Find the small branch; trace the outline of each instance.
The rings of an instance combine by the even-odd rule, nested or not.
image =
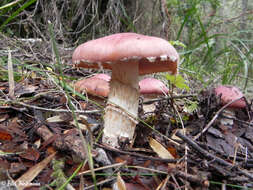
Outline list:
[[[111,181],[113,181],[117,179],[117,177],[111,177],[113,178],[109,178],[105,180],[103,180],[99,182],[98,181],[96,185],[99,186],[97,185],[102,185]],[[92,186],[84,187],[83,190],[95,189],[93,188],[96,186],[92,185],[90,185]]]
[[[130,168],[134,168],[148,171],[153,173],[157,173],[161,174],[168,175],[168,172],[163,171],[150,168],[148,168],[140,166],[129,166],[129,165],[126,167]]]
[[[231,163],[227,162],[220,158],[214,155],[203,149],[195,142],[188,137],[184,135],[177,131],[176,134],[179,137],[193,148],[203,156],[214,161],[218,162],[220,164],[228,167],[237,169],[239,173],[245,176],[246,176],[252,180],[253,180],[253,175],[250,173],[244,170],[243,170],[236,166],[233,166]]]
[[[30,108],[40,110],[46,111],[57,112],[65,112],[70,113],[73,111],[66,109],[53,109],[41,107],[36,106],[27,104],[21,102],[7,101],[7,103],[9,103],[19,105]],[[74,110],[75,113],[84,113],[84,114],[99,113],[103,111],[101,110],[89,110],[85,111],[81,110]]]
[[[117,167],[121,167],[127,164],[126,163],[125,161],[123,162],[122,162],[110,165],[104,166],[105,167],[94,168],[94,172],[97,172],[98,171],[107,169]],[[78,175],[76,176],[91,174],[91,170],[89,170],[82,172],[78,173]],[[109,173],[108,175],[110,175]]]
[[[231,101],[223,106],[223,107],[218,110],[215,115],[212,119],[200,133],[196,135],[193,139],[196,140],[209,129],[214,122],[218,117],[220,113],[224,110],[230,105],[235,102],[241,99],[243,97],[240,97],[236,99]]]
[[[188,95],[173,96],[170,96],[158,98],[148,100],[142,103],[145,104],[151,104],[155,102],[165,100],[174,99],[178,99],[192,97],[197,96],[197,94],[190,94]]]
[[[206,179],[201,178],[199,175],[193,175],[186,173],[185,173],[181,171],[176,171],[175,174],[175,176],[177,176],[181,177],[186,180],[191,182],[196,183],[202,186],[207,187],[209,186],[209,181]]]
[[[157,157],[148,156],[141,154],[125,151],[114,148],[107,146],[106,146],[99,144],[96,143],[95,145],[99,147],[110,151],[117,152],[121,154],[125,154],[133,156],[138,157],[149,160],[158,161],[164,162],[167,163],[176,163],[180,160],[178,159],[164,159]]]
[[[191,139],[189,137],[185,136],[178,131],[177,130],[176,135],[179,137],[184,141],[198,152],[202,154],[203,156],[207,158],[215,161],[221,164],[226,166],[233,167],[233,165],[228,162],[227,162],[222,159],[215,156],[202,148],[195,142]]]
[[[11,52],[9,48],[8,50],[8,71],[9,87],[9,96],[14,99],[15,98],[14,91],[15,85],[14,80],[13,69],[13,65],[12,61]]]

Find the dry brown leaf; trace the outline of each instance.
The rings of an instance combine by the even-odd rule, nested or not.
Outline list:
[[[173,134],[171,138],[171,139],[180,141],[183,139],[180,138],[176,135],[175,135],[178,130],[181,134],[185,134],[186,130],[184,129],[178,129],[174,131],[173,130]]]
[[[16,90],[15,88],[15,93],[16,97],[22,97],[20,96],[30,95],[34,93],[35,93],[38,88],[37,86],[29,85],[24,86],[22,85],[17,85]]]
[[[23,151],[20,155],[20,157],[27,159],[27,160],[36,161],[38,160],[40,156],[40,152],[34,148],[30,147],[32,148],[29,148]]]
[[[64,121],[61,117],[60,115],[57,115],[46,119],[46,121],[50,123],[53,122],[63,122]]]
[[[149,143],[151,147],[158,155],[160,157],[164,159],[175,159],[168,150],[157,141],[155,139],[151,138],[149,139]]]
[[[117,174],[117,180],[113,188],[113,190],[127,190],[126,187],[124,180],[121,178],[120,173],[119,171]]]
[[[0,128],[0,140],[12,140],[12,136],[7,130]]]

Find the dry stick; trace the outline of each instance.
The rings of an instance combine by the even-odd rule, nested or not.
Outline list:
[[[8,71],[9,87],[9,95],[11,98],[15,98],[14,91],[15,85],[14,80],[13,69],[13,65],[11,56],[11,52],[9,48],[8,50]]]
[[[97,186],[104,184],[117,179],[117,177],[113,177],[108,179],[107,179],[96,183]],[[83,190],[94,189],[95,185],[90,185],[92,186],[84,187]]]
[[[188,171],[187,172],[188,164],[188,148],[186,143],[185,146],[185,156],[184,154],[185,160],[185,172],[187,175]],[[178,116],[180,120],[180,122],[182,126],[183,130],[183,134],[185,135],[185,129],[183,121],[180,114],[177,109],[174,103],[173,106],[173,107],[176,112],[176,113]],[[189,188],[185,187],[186,190]]]
[[[175,179],[175,175],[172,174],[171,177],[173,180],[175,184],[176,188],[177,189],[181,189],[181,188],[176,178]]]
[[[148,168],[140,166],[126,166],[129,168],[133,168],[140,169],[148,171],[155,173],[164,174],[164,175],[168,175],[168,172],[163,171],[150,168]]]
[[[105,167],[94,168],[94,172],[101,170],[103,170],[116,167],[120,167],[126,165],[126,161],[125,161],[123,162],[122,162],[110,165],[104,166]],[[91,170],[86,170],[88,171],[80,172],[77,176],[88,174],[92,173],[91,172]]]
[[[226,104],[220,109],[217,111],[215,115],[212,119],[200,133],[196,135],[193,139],[196,140],[209,129],[215,120],[216,120],[220,113],[230,105],[235,102],[241,99],[243,96],[238,98],[234,100],[233,100]]]
[[[142,154],[135,153],[126,151],[124,151],[114,148],[107,146],[106,146],[99,144],[95,143],[94,145],[107,150],[120,153],[123,154],[132,155],[130,156],[140,157],[144,159],[156,161],[159,161],[169,163],[176,163],[180,160],[178,159],[164,159],[157,157],[150,156],[146,156]]]
[[[210,159],[212,159],[223,165],[233,167],[233,165],[228,162],[227,162],[222,159],[215,156],[202,148],[195,142],[191,139],[189,137],[185,136],[178,131],[177,130],[176,135],[179,137],[188,144],[204,156]]]
[[[189,137],[185,136],[178,131],[177,130],[176,135],[179,137],[188,144],[202,155],[207,158],[217,162],[222,165],[227,166],[232,168],[233,167],[237,169],[240,173],[246,176],[252,180],[253,180],[253,175],[243,170],[242,170],[238,167],[234,167],[231,163],[227,162],[220,158],[210,153],[202,148],[195,142],[191,139]]]
[[[232,158],[233,160],[234,156],[230,155],[224,154],[224,152],[221,152],[223,151],[216,149],[218,148],[212,147],[214,146],[207,145],[203,143],[198,142],[198,145],[202,146],[201,147],[205,146],[206,148],[206,146],[211,149],[216,153],[224,157],[227,157],[231,159]],[[244,157],[237,156],[236,159],[236,161],[240,161],[247,162],[244,164],[249,164],[253,163],[253,159],[246,159],[246,161]]]
[[[190,94],[188,95],[173,96],[170,96],[158,98],[148,100],[143,102],[143,104],[151,104],[155,102],[165,100],[174,99],[178,99],[192,97],[197,96],[197,94]]]
[[[202,186],[207,187],[209,186],[209,181],[206,179],[204,179],[197,175],[193,175],[186,173],[185,173],[181,171],[176,171],[175,174],[175,176],[178,176],[184,178],[182,179],[187,179],[187,180],[198,184]]]
[[[158,187],[161,185],[162,185],[160,189],[162,190],[166,189],[167,183],[168,185],[168,180],[169,180],[171,176],[167,175],[166,177]]]
[[[13,101],[10,103],[14,104],[21,105],[25,107],[36,109],[45,111],[60,112],[66,112],[70,113],[73,111],[66,109],[53,109],[41,107],[36,106],[27,104],[20,102],[15,101],[14,103]],[[89,110],[85,111],[81,110],[74,110],[75,113],[84,113],[88,114],[95,113],[99,113],[103,111],[99,110]]]

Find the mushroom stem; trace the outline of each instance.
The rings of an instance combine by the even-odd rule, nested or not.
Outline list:
[[[137,122],[138,109],[139,87],[138,82],[139,68],[138,61],[125,64],[124,62],[115,64],[112,67],[112,77],[110,83],[110,91],[107,106],[105,110],[104,121],[104,129],[103,142],[110,145],[114,147],[119,147],[120,142],[124,142],[128,140],[132,142],[135,129]]]

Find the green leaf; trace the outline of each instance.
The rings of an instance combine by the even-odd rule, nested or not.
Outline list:
[[[188,103],[184,105],[184,111],[191,114],[192,113],[196,111],[197,111],[198,107],[198,102],[196,101],[188,101]]]
[[[186,89],[188,91],[190,88],[189,87],[185,82],[184,78],[180,75],[173,75],[165,74],[166,79],[171,83],[169,84],[171,84],[177,87],[178,88],[182,89]]]
[[[186,45],[184,43],[177,40],[175,41],[169,41],[171,45],[175,46],[179,46],[185,48],[186,48]]]

